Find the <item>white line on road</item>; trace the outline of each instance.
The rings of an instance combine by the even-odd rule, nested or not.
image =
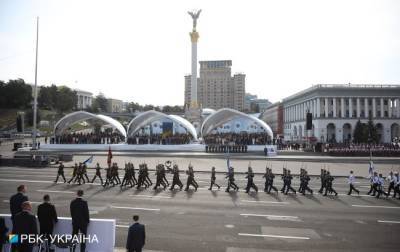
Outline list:
[[[396,224],[400,224],[400,221],[393,221],[381,220],[376,221],[379,223],[387,223]]]
[[[239,236],[244,236],[261,237],[275,238],[288,239],[293,239],[308,240],[311,238],[307,237],[291,236],[269,235],[259,234],[240,233],[238,233]]]
[[[111,208],[120,209],[138,210],[149,211],[160,211],[160,209],[143,208],[128,207],[120,206],[110,206]]]
[[[30,201],[32,205],[33,204],[40,204],[44,202],[42,202]],[[9,200],[3,200],[4,203],[9,203]]]
[[[129,196],[134,197],[149,198],[158,198],[169,199],[173,198],[171,196],[167,196],[151,195],[131,195]]]
[[[55,193],[64,193],[69,194],[73,194],[76,192],[70,191],[65,191],[49,190],[37,190],[35,191],[40,192]]]
[[[382,206],[376,205],[378,206],[370,205],[352,205],[352,207],[370,208],[379,208],[394,209],[400,209],[400,207],[388,206]]]
[[[0,179],[0,181],[7,182],[23,182],[38,183],[54,183],[53,181],[49,181],[37,180],[29,180],[13,179]]]
[[[279,218],[287,218],[296,219],[299,217],[295,216],[287,216],[271,215],[255,214],[239,214],[242,216],[248,216],[263,217]]]
[[[241,200],[242,202],[251,203],[263,203],[278,204],[291,204],[288,202],[272,201],[265,201],[249,200]]]
[[[116,227],[125,228],[129,228],[129,225],[118,225],[117,223]]]

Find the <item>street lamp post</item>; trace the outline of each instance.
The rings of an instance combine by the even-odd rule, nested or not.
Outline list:
[[[36,150],[37,148],[36,138],[37,134],[37,122],[36,124],[37,118],[37,76],[38,56],[38,49],[39,29],[39,17],[37,17],[37,26],[36,49],[35,68],[35,75],[34,94],[33,114],[33,122],[32,141],[32,150]]]

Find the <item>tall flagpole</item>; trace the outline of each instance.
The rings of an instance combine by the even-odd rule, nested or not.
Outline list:
[[[36,144],[37,128],[37,122],[36,124],[37,118],[37,76],[38,56],[38,50],[39,30],[39,17],[37,17],[37,23],[36,50],[35,69],[35,78],[34,91],[34,95],[33,122],[33,131],[32,138],[33,136],[32,150],[36,150],[37,146]]]

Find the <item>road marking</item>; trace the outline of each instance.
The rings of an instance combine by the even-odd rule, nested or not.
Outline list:
[[[269,235],[259,234],[240,233],[238,233],[239,236],[244,236],[261,237],[275,238],[286,239],[293,239],[308,240],[311,238],[307,237],[291,236]]]
[[[44,202],[42,202],[30,201],[31,204],[40,204]],[[9,203],[9,200],[3,200],[4,203]]]
[[[379,208],[394,209],[400,209],[400,207],[388,206],[381,206],[365,205],[351,205],[354,207],[369,208]]]
[[[40,192],[55,193],[64,193],[69,194],[73,194],[76,192],[70,191],[64,191],[48,190],[37,190],[35,191]]]
[[[161,196],[157,195],[151,196],[153,195],[130,195],[131,197],[135,197],[150,198],[161,198],[170,199],[173,197],[169,196]]]
[[[128,207],[120,206],[110,206],[111,208],[122,209],[138,210],[149,211],[160,211],[160,209],[143,208]]]
[[[291,204],[288,202],[272,201],[265,201],[249,200],[241,200],[242,202],[251,203],[264,203],[279,204]]]
[[[361,194],[359,195],[355,193],[350,195],[346,194],[348,193],[342,194],[340,194],[339,192],[338,196],[345,196],[360,197],[374,197],[376,196],[368,195]]]
[[[118,225],[117,223],[116,227],[125,228],[129,228],[129,225]]]
[[[53,181],[49,181],[35,180],[29,180],[13,179],[0,179],[0,181],[7,182],[24,182],[39,183],[54,183]]]
[[[389,223],[396,224],[400,224],[400,221],[393,221],[381,220],[376,221],[379,223]]]
[[[255,214],[239,214],[242,216],[252,216],[259,217],[280,218],[298,219],[298,217],[296,216],[287,216],[271,215]]]

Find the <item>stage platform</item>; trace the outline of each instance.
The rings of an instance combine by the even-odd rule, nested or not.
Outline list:
[[[101,152],[108,151],[110,146],[112,151],[123,152],[134,152],[138,151],[151,152],[205,152],[205,144],[195,144],[173,145],[166,145],[150,144],[140,145],[118,144],[44,144],[40,146],[40,150],[45,151],[57,151],[70,152],[85,151],[83,152],[99,151]],[[276,146],[268,145],[248,145],[248,152],[264,152],[264,148],[266,147],[275,151],[276,153]],[[24,151],[28,150],[28,148],[20,148],[19,151]]]

